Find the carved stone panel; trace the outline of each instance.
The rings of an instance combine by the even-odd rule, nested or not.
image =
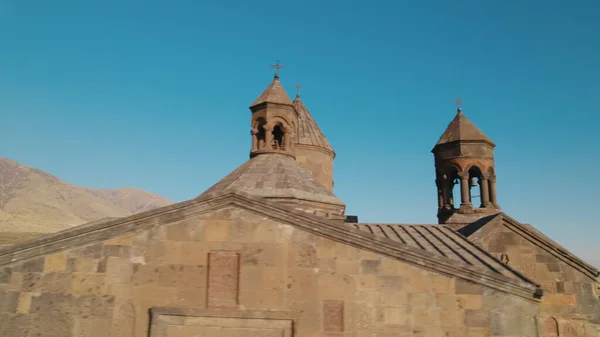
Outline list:
[[[239,336],[252,337],[293,337],[293,318],[284,312],[262,311],[244,311],[221,309],[213,310],[209,309],[199,310],[193,310],[173,308],[153,308],[151,320],[150,337],[193,337],[197,336],[216,337],[235,337]]]
[[[328,300],[323,302],[323,328],[324,332],[343,332],[343,301],[336,301]]]
[[[239,277],[239,254],[234,252],[222,251],[214,251],[209,253],[208,264],[207,307],[222,307],[220,308],[235,307],[238,305]]]

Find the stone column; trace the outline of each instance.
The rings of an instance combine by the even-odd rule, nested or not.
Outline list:
[[[445,203],[444,200],[445,200],[444,196],[443,185],[442,181],[439,178],[435,180],[437,190],[438,202],[438,209],[442,209],[443,208]]]
[[[461,200],[461,207],[465,206],[466,207],[472,207],[472,204],[469,197],[470,194],[469,189],[469,176],[467,172],[462,173],[462,172],[457,175],[458,176],[460,180]]]
[[[283,131],[284,131],[284,142],[283,146],[285,151],[291,152],[292,151],[291,147],[292,133],[289,127],[285,127]]]
[[[263,126],[263,127],[265,131],[265,148],[271,150],[273,149],[272,145],[273,139],[273,132],[274,126],[268,123]]]
[[[481,201],[481,208],[487,208],[489,205],[489,188],[488,183],[489,181],[487,177],[483,176],[479,178],[480,189]]]
[[[497,178],[493,177],[489,179],[489,188],[490,202],[495,208],[499,208],[497,201],[496,192],[496,179]]]
[[[258,142],[257,138],[258,130],[255,128],[254,127],[251,131],[252,139],[252,146],[251,151],[253,152],[258,150]]]

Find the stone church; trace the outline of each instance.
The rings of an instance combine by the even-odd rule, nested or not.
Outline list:
[[[436,337],[599,336],[600,304],[598,297],[598,270],[574,255],[530,225],[519,222],[500,210],[495,184],[494,143],[459,111],[434,147],[439,224],[421,225],[359,223],[357,217],[345,215],[345,203],[333,194],[333,164],[335,152],[299,96],[292,102],[275,74],[274,80],[250,106],[251,146],[250,159],[195,199],[123,218],[104,219],[0,249],[0,336],[15,337],[221,337],[238,336],[261,337],[310,337],[325,336],[388,337],[413,336]]]

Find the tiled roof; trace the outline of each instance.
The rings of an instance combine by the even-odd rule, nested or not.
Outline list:
[[[272,82],[263,92],[251,105],[251,107],[265,102],[270,103],[276,103],[281,104],[292,105],[293,104],[291,100],[280,82],[278,76],[276,76]]]
[[[459,109],[456,115],[438,141],[436,145],[439,145],[456,141],[484,141],[489,143],[495,145],[488,137],[465,116],[460,109]]]
[[[293,103],[295,109],[298,115],[298,126],[296,144],[310,145],[323,148],[333,152],[334,150],[314,119],[299,96],[297,96]]]
[[[241,191],[256,196],[267,198],[291,198],[337,205],[345,204],[315,179],[312,174],[305,169],[290,156],[282,154],[261,154],[249,160],[207,190],[203,195],[215,192],[228,191]]]
[[[373,224],[360,223],[356,224],[347,224],[363,231],[387,238],[412,247],[426,251],[440,258],[447,258],[461,264],[484,268],[493,272],[510,277],[516,277],[522,280],[531,283],[535,283],[516,271],[505,265],[489,254],[489,253],[475,245],[463,236],[443,225],[418,225],[396,224]]]

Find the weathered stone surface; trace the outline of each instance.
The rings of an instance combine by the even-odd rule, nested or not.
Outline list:
[[[208,307],[234,307],[238,305],[239,269],[239,254],[234,252],[220,251],[213,251],[209,253],[209,261],[208,263],[209,275],[207,287]]]
[[[295,337],[346,334],[356,336],[400,336],[404,333],[417,336],[468,336],[493,332],[500,337],[507,330],[514,336],[529,336],[537,307],[535,301],[495,290],[488,292],[480,285],[422,268],[418,263],[414,264],[331,240],[238,207],[229,208],[191,217],[143,231],[138,228],[135,235],[122,240],[114,237],[89,249],[83,247],[47,256],[42,272],[32,272],[39,262],[19,265],[18,271],[10,270],[10,292],[0,287],[5,314],[0,319],[9,326],[13,320],[30,321],[31,333],[52,336],[146,336],[157,331],[146,313],[153,307],[169,307],[176,311],[206,308],[202,314],[251,315],[258,311],[263,315],[252,318],[259,320],[275,312],[294,312]],[[190,316],[173,333],[216,333],[212,330],[196,326]],[[508,307],[525,309],[495,316]],[[269,234],[259,240],[254,233],[258,230]],[[231,333],[250,333],[236,328]],[[240,227],[247,223],[250,231]]]

